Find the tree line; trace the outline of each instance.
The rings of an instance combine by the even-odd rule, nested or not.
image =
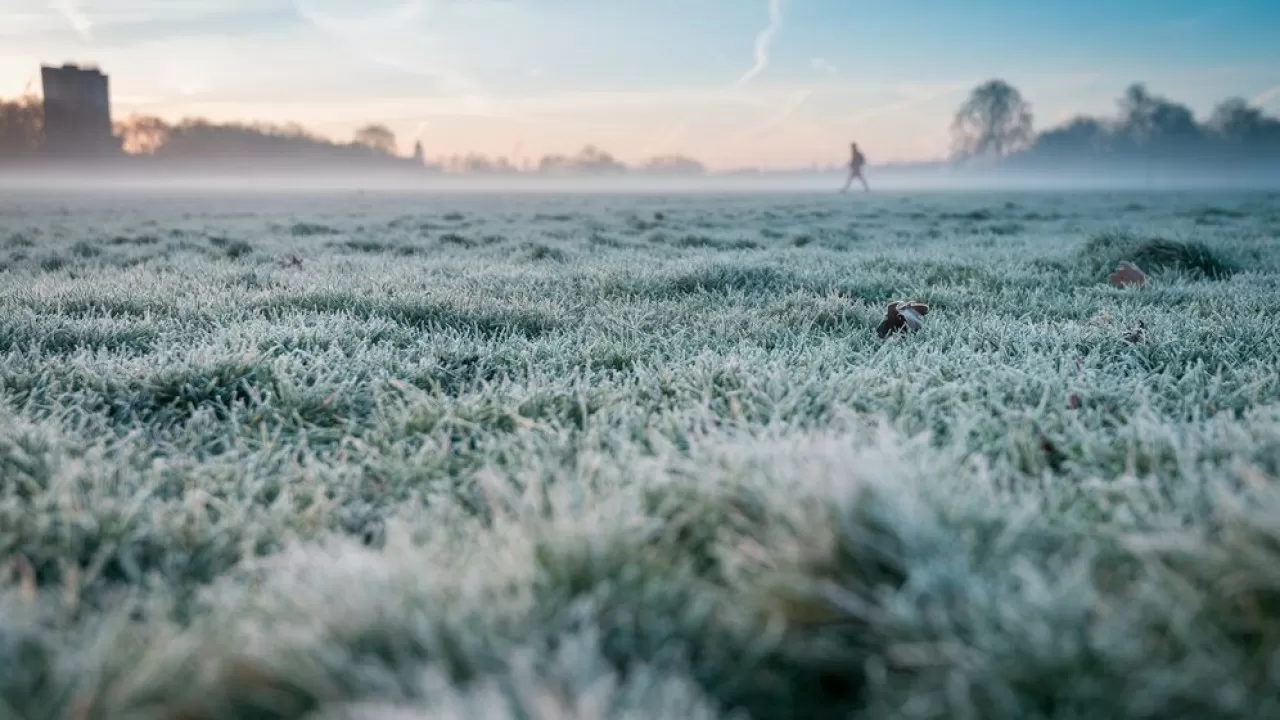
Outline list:
[[[217,122],[201,118],[188,118],[174,123],[154,116],[132,116],[116,123],[113,130],[127,158],[146,159],[168,166],[214,167],[231,164],[308,166],[313,165],[352,166],[377,165],[462,174],[495,175],[533,173],[548,175],[615,175],[629,173],[669,175],[702,175],[706,168],[697,160],[679,155],[657,156],[639,165],[631,166],[591,144],[572,155],[552,154],[518,165],[507,157],[494,158],[474,153],[428,159],[420,142],[415,142],[412,156],[399,156],[396,134],[383,124],[372,124],[359,128],[348,142],[339,142],[320,136],[297,124]],[[40,98],[29,95],[12,100],[0,99],[0,162],[40,162],[46,141],[43,129],[43,110]]]
[[[1035,132],[1032,107],[1015,87],[998,78],[976,87],[954,117],[952,125],[953,147],[952,161],[958,164],[979,164],[1018,168],[1125,165],[1134,166],[1158,165],[1162,170],[1201,168],[1205,167],[1280,170],[1280,120],[1242,98],[1229,98],[1220,102],[1203,122],[1187,106],[1155,94],[1140,82],[1129,86],[1118,100],[1116,113],[1112,118],[1080,115],[1040,133]]]
[[[1078,116],[1060,125],[1036,132],[1031,104],[1010,84],[997,78],[975,87],[953,118],[951,163],[967,166],[1052,169],[1065,167],[1138,165],[1170,169],[1206,166],[1280,168],[1280,120],[1241,98],[1224,99],[1203,122],[1186,106],[1152,93],[1141,83],[1132,84],[1118,100],[1115,117]],[[133,116],[116,123],[115,131],[127,156],[175,165],[215,166],[226,163],[388,165],[463,174],[614,175],[632,173],[663,175],[701,175],[707,171],[698,160],[680,155],[658,156],[638,165],[629,165],[591,144],[572,155],[553,154],[520,162],[473,153],[427,159],[419,142],[410,158],[397,155],[398,139],[386,125],[372,124],[361,128],[346,142],[322,137],[297,124],[221,123],[199,118],[170,122],[157,117]],[[0,99],[0,163],[40,161],[45,144],[42,104],[33,94],[10,100]]]

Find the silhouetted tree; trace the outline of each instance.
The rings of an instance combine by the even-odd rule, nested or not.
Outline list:
[[[610,154],[601,150],[593,145],[587,145],[575,156],[552,155],[544,156],[539,163],[538,172],[545,174],[586,174],[590,175],[621,174],[627,171],[627,166],[618,161]]]
[[[991,80],[975,88],[955,116],[952,125],[955,157],[961,160],[981,158],[1000,159],[1027,146],[1033,140],[1033,119],[1030,107],[1016,88],[1001,80]]]
[[[33,95],[25,95],[14,100],[0,100],[0,161],[30,158],[40,151],[43,141],[43,106],[39,98]]]
[[[1130,86],[1120,100],[1120,118],[1118,132],[1120,137],[1140,147],[1165,146],[1172,144],[1186,145],[1200,139],[1202,132],[1190,108],[1151,94],[1143,84],[1138,83]]]
[[[363,127],[356,131],[354,140],[356,144],[386,155],[395,155],[397,148],[397,141],[393,132],[384,125],[372,124]]]
[[[1268,116],[1259,108],[1251,106],[1243,98],[1230,98],[1218,104],[1207,122],[1208,129],[1222,138],[1238,144],[1255,143],[1275,147],[1280,143],[1280,120]]]
[[[1103,122],[1094,118],[1078,116],[1063,125],[1046,131],[1037,136],[1029,151],[1039,156],[1047,156],[1057,158],[1070,158],[1078,156],[1082,152],[1096,152],[1108,150],[1111,140],[1112,130]]]
[[[1097,170],[1131,171],[1141,167],[1149,180],[1176,172],[1241,174],[1280,177],[1280,120],[1236,97],[1222,101],[1203,124],[1187,106],[1153,94],[1141,82],[1129,86],[1118,100],[1116,117],[1105,119],[1079,116],[1037,135],[1031,145],[1004,158],[1001,165],[1048,170],[1087,166]]]
[[[507,158],[500,158],[492,159],[479,153],[470,153],[466,155],[455,155],[446,160],[445,165],[449,172],[461,174],[498,175],[514,174],[518,172],[517,168],[511,164]]]
[[[121,138],[123,150],[127,153],[137,155],[153,155],[169,141],[171,132],[170,125],[160,118],[149,116],[131,116],[115,124],[115,134]]]
[[[706,170],[703,164],[695,159],[679,155],[667,155],[652,158],[639,168],[642,173],[657,175],[680,175],[691,176],[704,174]]]

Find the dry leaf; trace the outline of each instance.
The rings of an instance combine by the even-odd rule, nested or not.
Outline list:
[[[923,318],[929,311],[928,305],[918,301],[896,301],[889,304],[884,319],[877,328],[877,333],[880,338],[884,338],[892,333],[906,331],[915,331],[921,329],[923,325]]]
[[[1116,271],[1109,276],[1109,280],[1113,286],[1122,288],[1127,287],[1140,287],[1145,286],[1147,279],[1146,274],[1139,268],[1135,265],[1127,261],[1121,261]]]

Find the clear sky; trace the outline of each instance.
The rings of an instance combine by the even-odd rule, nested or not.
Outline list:
[[[295,121],[334,138],[347,138],[363,122],[383,122],[396,131],[406,151],[417,136],[431,156],[469,152],[529,158],[595,144],[630,162],[661,153],[689,153],[713,167],[794,166],[843,162],[849,140],[858,139],[872,162],[929,159],[947,153],[949,117],[972,86],[996,76],[1015,84],[1032,104],[1038,128],[1080,113],[1111,115],[1117,98],[1131,81],[1145,81],[1153,92],[1187,103],[1203,118],[1220,98],[1242,96],[1280,115],[1280,0],[1075,0],[1049,3],[1028,0],[0,0],[0,97],[39,89],[39,64],[96,63],[110,74],[115,115],[155,114],[172,120],[195,114],[221,120]]]

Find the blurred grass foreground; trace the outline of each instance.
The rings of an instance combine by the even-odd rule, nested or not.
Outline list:
[[[864,197],[431,197],[360,196],[0,198],[0,719],[387,718],[1280,718],[1280,319],[1280,199],[1275,196],[879,195]],[[891,300],[929,303],[921,331],[879,339],[874,330]],[[1144,288],[1113,288],[1105,278],[1124,259],[1150,274]]]

